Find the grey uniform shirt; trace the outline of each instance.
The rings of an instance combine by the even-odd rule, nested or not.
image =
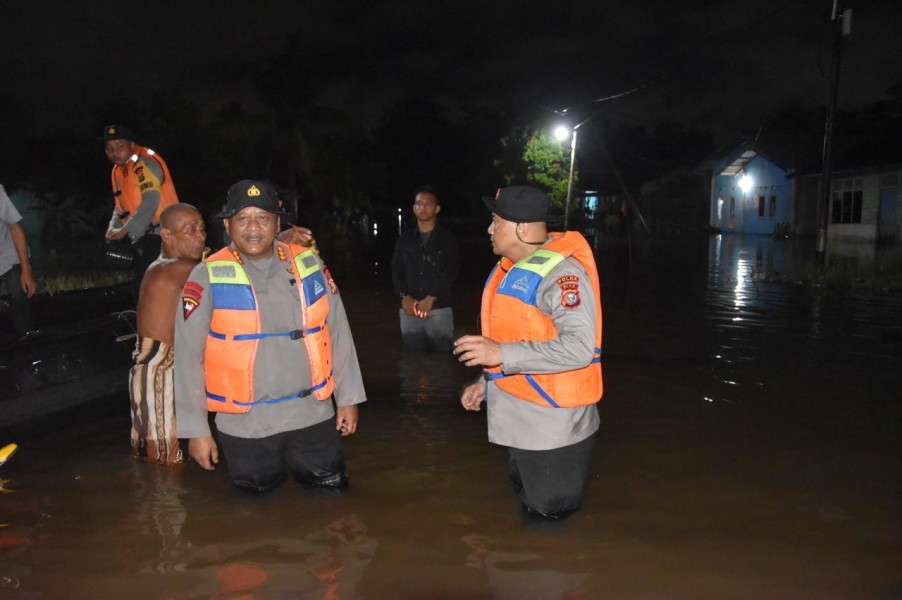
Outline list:
[[[178,436],[183,439],[210,436],[207,417],[204,366],[204,351],[212,314],[212,304],[206,267],[202,262],[190,274],[187,286],[200,286],[203,290],[197,306],[186,316],[184,310],[178,311],[175,330],[174,387]],[[300,282],[291,282],[298,277],[288,272],[289,262],[279,260],[277,253],[271,258],[255,262],[241,257],[256,295],[263,334],[303,329],[301,303],[296,286]],[[272,404],[256,404],[249,412],[241,414],[216,413],[217,430],[229,435],[246,438],[260,438],[313,425],[335,417],[331,400],[321,401],[308,396]],[[278,336],[259,339],[254,367],[254,400],[259,401],[284,397],[312,386],[307,351],[303,340]],[[335,401],[338,406],[358,404],[366,400],[361,373],[346,313],[340,296],[327,290],[329,305],[328,325],[332,344]]]
[[[13,266],[20,263],[9,226],[20,222],[23,218],[7,195],[4,187],[0,184],[0,276],[9,271]]]
[[[550,316],[558,333],[556,338],[544,342],[534,341],[501,343],[503,372],[510,374],[520,373],[543,374],[559,372],[586,366],[593,356],[595,324],[595,297],[587,274],[577,260],[568,258],[555,267],[542,281],[537,292],[536,303],[542,313]],[[537,404],[519,399],[500,389],[495,382],[488,382],[486,392],[489,442],[526,450],[549,450],[573,444],[583,440],[596,432],[600,423],[596,404],[571,408],[556,408]],[[562,292],[557,282],[562,276],[578,276],[580,301],[577,307],[565,308],[562,303]]]

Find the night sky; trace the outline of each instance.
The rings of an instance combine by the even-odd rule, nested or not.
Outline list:
[[[737,0],[690,2],[608,1],[514,2],[307,1],[207,2],[161,1],[140,5],[111,2],[3,2],[0,59],[5,80],[4,91],[21,102],[41,130],[76,123],[99,101],[177,91],[205,105],[214,106],[236,98],[252,110],[256,101],[250,73],[286,51],[306,55],[315,69],[328,68],[330,77],[317,76],[317,102],[349,111],[365,121],[375,119],[382,109],[413,88],[451,107],[489,106],[526,113],[537,107],[583,109],[589,101],[641,89],[606,106],[611,116],[630,119],[673,118],[691,125],[724,131],[758,119],[770,107],[796,101],[826,103],[830,71],[829,0]],[[840,105],[852,105],[882,100],[888,87],[902,79],[902,17],[893,0],[873,0],[854,10],[852,36],[844,39]]]

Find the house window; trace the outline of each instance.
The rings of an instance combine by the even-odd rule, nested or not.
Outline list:
[[[832,193],[831,223],[836,224],[840,224],[861,223],[862,203],[863,192],[862,191],[862,179],[847,179],[835,181]]]
[[[730,198],[729,209],[729,216],[731,220],[735,217],[735,197],[731,196]]]
[[[771,219],[775,218],[776,214],[777,196],[771,195],[769,201],[768,215]]]
[[[765,215],[765,200],[766,200],[765,196],[761,195],[762,196],[758,196],[758,217],[762,219]]]

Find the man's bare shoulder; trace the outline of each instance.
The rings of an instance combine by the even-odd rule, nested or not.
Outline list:
[[[148,285],[154,285],[166,283],[175,284],[180,286],[184,284],[192,270],[199,264],[199,261],[188,258],[160,258],[149,266],[146,272],[145,277]]]

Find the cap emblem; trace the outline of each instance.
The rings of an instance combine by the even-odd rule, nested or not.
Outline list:
[[[254,185],[252,185],[248,188],[247,192],[247,196],[252,197],[256,197],[261,195],[261,191]]]

